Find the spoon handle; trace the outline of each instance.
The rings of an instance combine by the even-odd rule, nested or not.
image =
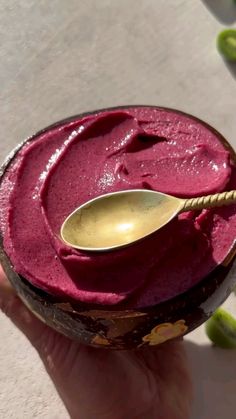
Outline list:
[[[233,191],[228,191],[211,195],[204,196],[195,198],[186,199],[183,204],[183,206],[179,212],[183,212],[191,210],[200,210],[206,208],[216,207],[236,203],[236,190],[231,190]]]

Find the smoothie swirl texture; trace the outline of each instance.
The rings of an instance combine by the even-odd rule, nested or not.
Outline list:
[[[139,308],[157,304],[184,292],[200,281],[225,259],[236,238],[236,205],[207,210],[183,213],[153,235],[124,249],[103,253],[82,252],[68,246],[60,239],[60,228],[66,217],[76,208],[87,201],[102,194],[129,189],[150,189],[186,198],[210,194],[236,188],[236,169],[229,152],[222,142],[218,133],[197,119],[179,112],[160,108],[146,107],[132,107],[98,112],[63,123],[47,130],[28,141],[22,146],[6,169],[0,185],[0,228],[3,238],[3,245],[15,271],[35,286],[55,296],[84,303],[127,308]]]

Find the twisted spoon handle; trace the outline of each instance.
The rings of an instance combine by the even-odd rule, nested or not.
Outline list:
[[[204,196],[200,197],[187,199],[183,202],[183,206],[180,212],[183,212],[191,210],[200,210],[206,208],[216,207],[226,205],[228,205],[232,203],[236,203],[236,190],[231,190],[233,191],[228,191],[211,195]]]

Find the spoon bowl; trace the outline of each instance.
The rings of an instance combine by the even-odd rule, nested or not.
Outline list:
[[[177,215],[183,204],[183,200],[161,193],[148,190],[142,190],[136,189],[116,192],[100,196],[85,203],[70,214],[64,222],[61,229],[61,236],[68,245],[81,250],[94,251],[105,251],[124,247],[132,243],[140,240],[153,233],[166,224]]]

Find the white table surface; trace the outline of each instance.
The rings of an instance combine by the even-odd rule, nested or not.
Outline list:
[[[2,159],[17,142],[37,130],[61,118],[84,111],[121,104],[155,104],[182,109],[208,121],[224,134],[229,141],[236,146],[236,68],[227,66],[218,54],[215,47],[215,38],[219,31],[227,26],[236,24],[236,9],[230,0],[69,0],[1,0],[0,6],[0,155]],[[4,316],[0,313],[0,419],[30,419],[34,418],[63,419],[68,417],[35,352],[27,341]],[[186,344],[192,369],[195,388],[194,411],[191,419],[233,419],[236,415],[236,352],[211,348],[202,327],[188,336]],[[231,296],[226,303],[230,311],[236,313],[236,298]]]

